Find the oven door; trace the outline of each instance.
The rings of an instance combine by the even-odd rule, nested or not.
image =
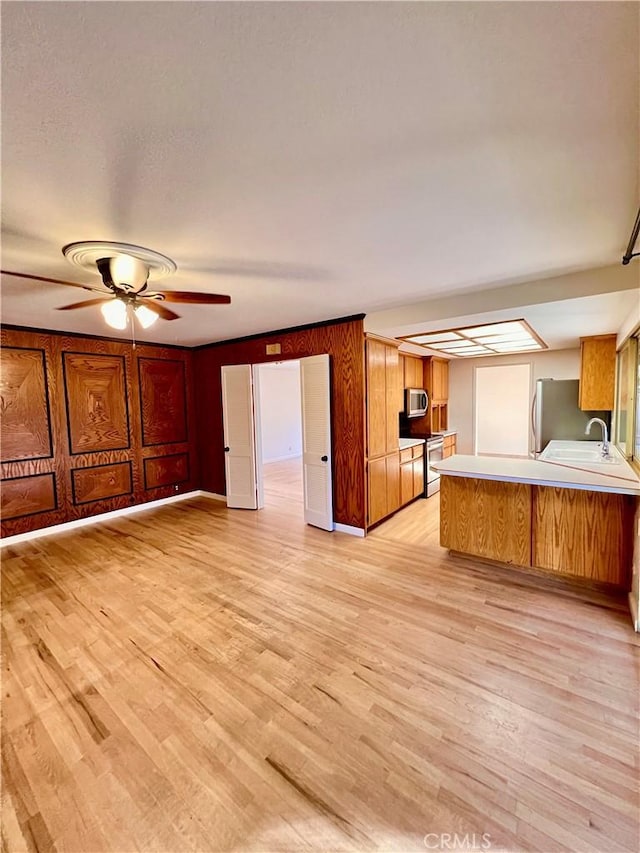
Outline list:
[[[440,440],[433,442],[428,442],[426,449],[426,460],[427,464],[426,477],[426,495],[427,497],[440,490],[440,475],[438,471],[432,467],[434,463],[442,461],[444,457],[444,442]]]

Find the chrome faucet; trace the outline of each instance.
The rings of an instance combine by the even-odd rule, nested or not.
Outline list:
[[[585,435],[589,435],[593,424],[596,423],[600,425],[602,430],[602,456],[608,459],[610,455],[607,426],[605,422],[600,418],[594,417],[589,420],[585,430]]]

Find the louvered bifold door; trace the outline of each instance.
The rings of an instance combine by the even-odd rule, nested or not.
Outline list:
[[[225,469],[227,506],[231,508],[257,509],[257,489],[252,374],[250,365],[222,366],[223,423],[225,448]]]
[[[304,505],[304,518],[307,523],[329,531],[334,530],[332,498],[332,463],[330,401],[330,368],[329,355],[320,355],[300,359],[301,383]]]

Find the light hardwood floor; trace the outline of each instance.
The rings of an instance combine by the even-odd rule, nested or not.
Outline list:
[[[130,851],[426,850],[454,848],[437,834],[467,836],[466,849],[521,850],[638,850],[638,645],[624,601],[558,581],[550,582],[450,556],[437,545],[437,497],[411,505],[363,540],[304,526],[300,502],[287,502],[286,474],[270,471],[265,511],[228,511],[222,503],[200,498],[6,549],[3,558],[3,850]]]

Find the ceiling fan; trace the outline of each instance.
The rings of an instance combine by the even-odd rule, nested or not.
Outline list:
[[[232,301],[228,295],[172,290],[148,290],[149,280],[167,275],[177,270],[176,264],[171,259],[152,250],[130,244],[102,241],[86,241],[68,244],[61,250],[68,261],[101,275],[103,288],[41,276],[6,270],[0,270],[5,275],[79,288],[98,293],[97,297],[61,306],[56,310],[71,310],[98,305],[107,324],[116,329],[124,330],[134,316],[144,329],[149,327],[159,318],[166,320],[179,319],[180,315],[165,306],[164,302],[191,304],[228,304]]]

